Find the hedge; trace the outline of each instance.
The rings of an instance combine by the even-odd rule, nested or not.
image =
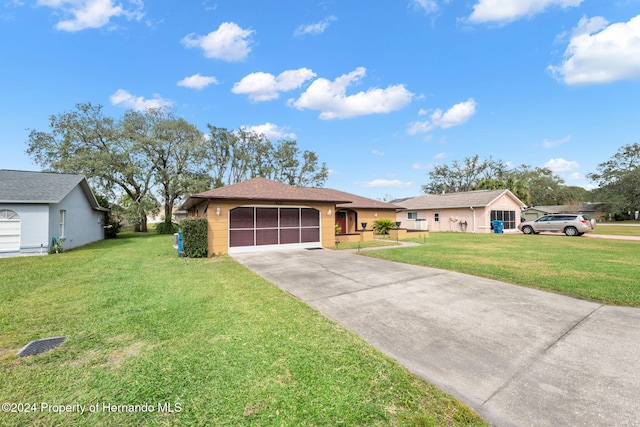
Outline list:
[[[203,258],[208,256],[208,247],[207,232],[208,224],[206,219],[202,218],[197,218],[195,219],[185,219],[179,224],[182,230],[183,242],[183,248],[185,256],[192,258]]]

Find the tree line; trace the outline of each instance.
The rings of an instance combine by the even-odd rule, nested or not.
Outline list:
[[[175,115],[171,109],[149,109],[142,112],[131,110],[118,119],[106,116],[101,105],[82,103],[70,112],[49,116],[49,131],[29,130],[27,153],[35,163],[50,171],[85,175],[97,191],[109,200],[124,208],[127,215],[138,231],[147,231],[147,215],[158,213],[163,207],[165,220],[170,221],[174,205],[189,195],[259,176],[298,186],[320,187],[328,178],[328,168],[313,151],[299,149],[295,140],[270,141],[266,136],[245,129],[233,130],[207,125],[209,132],[203,133],[194,125]]]

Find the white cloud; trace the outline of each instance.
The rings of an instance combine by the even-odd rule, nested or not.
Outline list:
[[[365,92],[361,92],[351,95],[346,95],[346,89],[352,84],[356,83],[366,75],[366,68],[360,67],[350,73],[345,74],[332,81],[322,78],[317,78],[297,100],[289,100],[289,104],[299,109],[320,110],[320,119],[326,120],[348,118],[372,114],[388,113],[402,108],[411,102],[413,95],[402,84],[390,86],[385,89],[377,88],[370,88]]]
[[[147,109],[158,108],[172,107],[172,102],[161,98],[158,94],[154,94],[152,99],[145,99],[142,97],[136,97],[127,91],[119,88],[110,98],[112,105],[121,106],[138,111],[143,111]]]
[[[378,150],[374,149],[373,151],[372,149],[372,154],[376,155],[377,156],[381,156],[379,157],[385,156],[385,152],[382,152]]]
[[[586,177],[582,174],[578,172],[574,172],[567,177],[568,180],[584,180],[585,178]]]
[[[493,22],[504,23],[508,23],[526,17],[530,17],[545,12],[548,8],[556,6],[564,8],[579,6],[583,0],[478,0],[474,6],[474,10],[468,19],[470,22],[477,23]]]
[[[563,172],[567,172],[575,169],[579,167],[578,163],[574,161],[568,161],[562,158],[555,159],[551,159],[543,165],[544,167],[549,169],[555,173]]]
[[[252,73],[244,77],[241,81],[234,84],[232,92],[236,94],[247,94],[251,100],[258,102],[272,100],[278,98],[280,92],[293,90],[299,87],[305,82],[317,76],[312,70],[305,68],[301,68],[296,70],[288,70],[281,73],[277,76],[269,73],[261,72]]]
[[[433,157],[433,158],[437,160],[440,160],[445,158],[451,154],[452,153],[446,152],[441,152],[437,154]]]
[[[182,43],[188,48],[197,47],[201,48],[204,52],[205,57],[219,59],[231,62],[243,61],[251,51],[251,35],[255,32],[252,30],[246,30],[232,22],[225,22],[220,25],[218,29],[204,36],[196,36],[193,32],[182,39]]]
[[[212,76],[203,76],[198,73],[197,74],[184,78],[176,84],[179,86],[200,90],[212,84],[219,84],[218,80]]]
[[[413,135],[420,133],[425,133],[437,128],[447,129],[448,128],[461,125],[467,122],[476,112],[476,103],[474,99],[470,98],[469,100],[456,104],[444,113],[440,109],[436,109],[426,121],[417,121],[411,124],[407,131],[408,134]]]
[[[367,188],[405,188],[413,186],[415,184],[412,182],[403,182],[399,180],[374,179],[376,180],[365,182],[356,182],[356,185]]]
[[[422,10],[426,13],[433,13],[438,11],[439,9],[439,5],[437,1],[435,0],[411,0],[410,4],[414,7]]]
[[[602,17],[582,18],[574,31],[568,46],[564,54],[564,61],[559,66],[550,66],[546,69],[556,78],[569,85],[580,84],[607,83],[620,80],[640,80],[640,14],[626,22],[610,24]]]
[[[569,135],[564,138],[557,140],[551,140],[545,139],[541,144],[542,146],[546,148],[550,148],[566,143],[570,141],[571,137],[570,135]]]
[[[61,12],[64,17],[69,17],[69,19],[63,19],[56,24],[56,29],[71,32],[92,28],[100,28],[105,26],[110,23],[111,18],[116,17],[124,17],[130,20],[135,20],[140,21],[144,15],[142,11],[143,7],[142,1],[138,0],[133,0],[126,2],[129,7],[125,8],[122,3],[114,4],[114,0],[38,0],[36,5],[50,7]]]
[[[319,22],[314,24],[304,25],[300,25],[294,32],[294,36],[301,36],[309,34],[321,34],[327,29],[331,22],[338,20],[335,16],[329,16],[329,17]]]
[[[433,168],[434,164],[431,163],[429,164],[414,163],[412,166],[413,169],[418,170],[427,170]]]
[[[265,135],[269,140],[290,139],[296,139],[296,133],[288,132],[286,127],[281,127],[269,122],[265,123],[260,125],[248,126],[242,127],[245,129],[252,132]]]

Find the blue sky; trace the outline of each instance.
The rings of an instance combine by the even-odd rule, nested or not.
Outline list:
[[[2,0],[0,11],[0,129],[0,168],[38,170],[26,155],[28,129],[48,130],[48,116],[73,110],[76,103],[87,102],[103,105],[107,114],[118,118],[128,109],[168,106],[204,131],[207,124],[234,129],[245,127],[267,134],[274,141],[293,137],[302,149],[315,150],[331,171],[326,186],[374,198],[416,196],[431,167],[476,154],[519,165],[548,166],[572,185],[591,186],[585,175],[610,158],[620,146],[637,142],[640,126],[640,0],[483,0],[307,1],[205,0],[201,1],[83,0]]]

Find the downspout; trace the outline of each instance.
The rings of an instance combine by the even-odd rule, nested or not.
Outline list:
[[[472,214],[472,225],[473,223],[472,229],[472,233],[476,234],[476,223],[475,210],[471,205],[470,208],[471,209],[473,213]]]

